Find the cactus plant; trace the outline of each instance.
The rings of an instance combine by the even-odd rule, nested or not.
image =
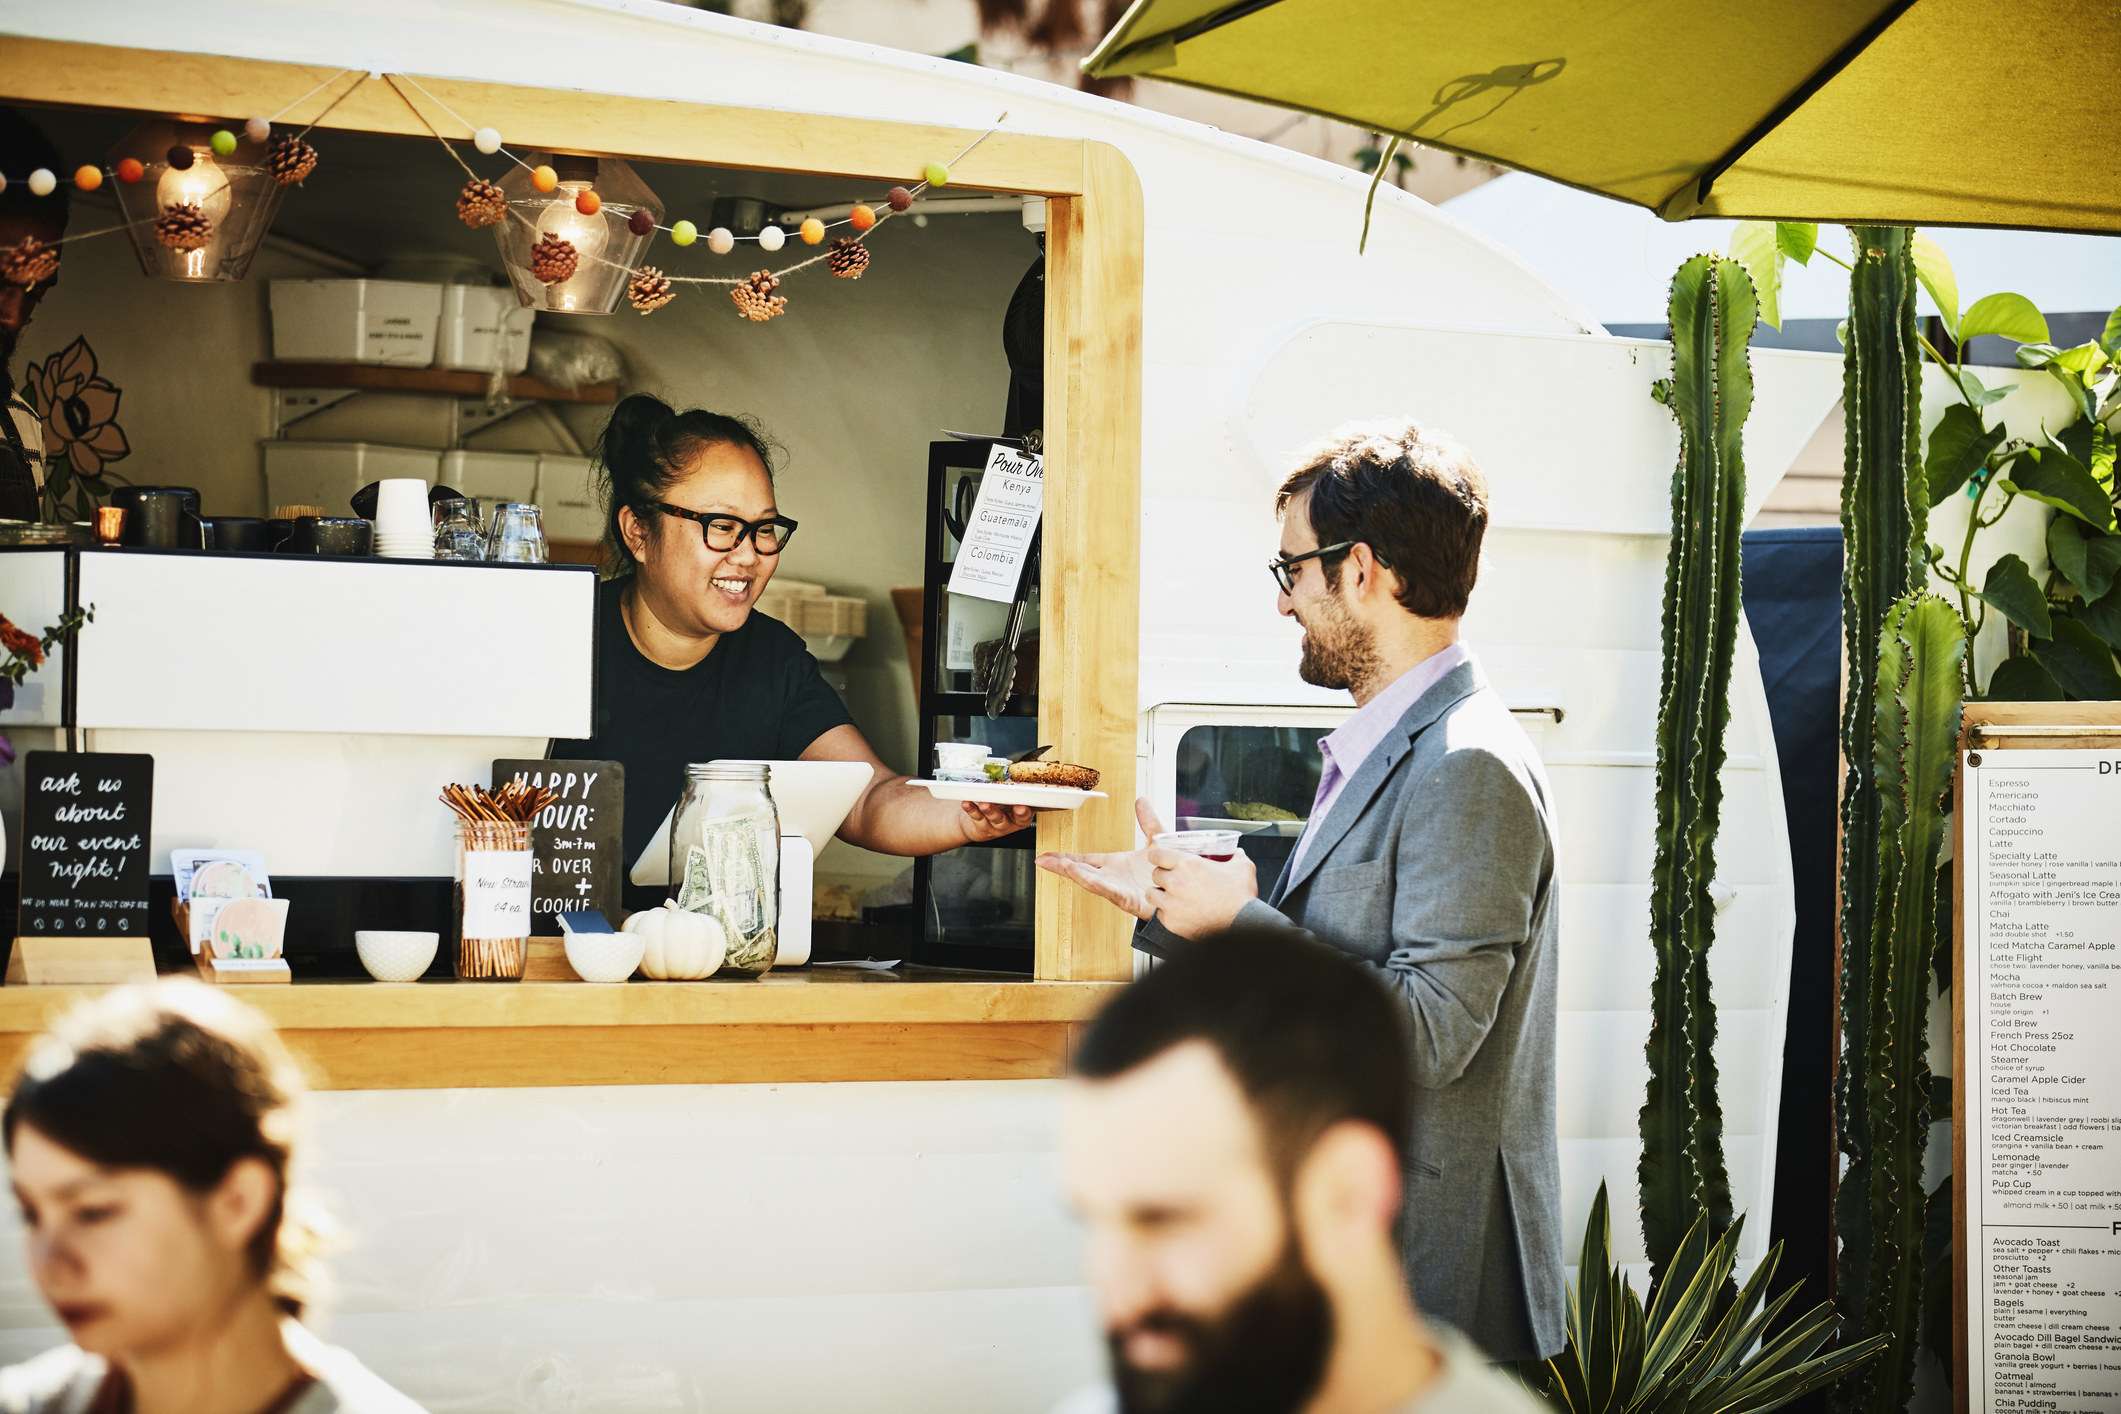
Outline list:
[[[1870,1140],[1865,1196],[1869,1222],[1868,1286],[1856,1331],[1888,1341],[1883,1357],[1851,1381],[1850,1407],[1882,1414],[1903,1409],[1911,1393],[1924,1291],[1924,1245],[1929,1206],[1921,1181],[1930,1120],[1930,1073],[1927,1061],[1928,988],[1938,936],[1938,863],[1947,824],[1946,796],[1954,765],[1963,698],[1964,623],[1942,598],[1916,591],[1897,601],[1887,615],[1876,660],[1872,761],[1880,804],[1877,902],[1867,961],[1868,1067],[1861,1076]]]
[[[1642,1224],[1654,1276],[1661,1277],[1688,1232],[1703,1220],[1712,1240],[1731,1226],[1732,1211],[1714,1059],[1715,1019],[1708,968],[1715,913],[1711,898],[1732,659],[1738,632],[1744,485],[1741,433],[1754,394],[1746,350],[1758,314],[1754,286],[1740,262],[1706,254],[1681,264],[1670,289],[1673,379],[1659,391],[1681,426],[1681,447],[1672,485],[1672,524],[1662,617],[1663,665],[1658,724],[1656,855],[1652,874],[1651,937],[1657,958],[1649,1046],[1649,1086],[1640,1121],[1644,1147],[1639,1170]]]
[[[1902,227],[1850,227],[1855,247],[1845,353],[1844,396],[1846,451],[1842,514],[1844,536],[1843,623],[1849,672],[1842,723],[1843,754],[1841,904],[1842,988],[1842,1055],[1836,1085],[1840,1145],[1847,1164],[1836,1200],[1836,1225],[1842,1240],[1838,1296],[1847,1333],[1865,1327],[1871,1247],[1869,1185],[1872,1138],[1867,1102],[1870,948],[1879,895],[1880,807],[1872,749],[1875,676],[1881,632],[1889,607],[1921,580],[1917,572],[1926,560],[1928,498],[1919,457],[1920,357],[1914,310],[1916,286],[1913,232]]]

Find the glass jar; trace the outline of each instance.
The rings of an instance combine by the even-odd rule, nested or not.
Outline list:
[[[482,561],[485,557],[485,535],[480,523],[479,505],[475,498],[449,498],[441,501],[436,508],[438,518],[434,534],[434,550],[436,559],[462,561]]]
[[[776,960],[779,894],[777,810],[769,788],[770,769],[765,763],[722,761],[687,765],[687,785],[675,811],[671,840],[670,876],[677,907],[717,918],[727,937],[723,972],[764,975]]]
[[[459,827],[454,908],[455,975],[462,980],[511,981],[523,978],[529,949],[532,859],[528,821],[461,820]]]

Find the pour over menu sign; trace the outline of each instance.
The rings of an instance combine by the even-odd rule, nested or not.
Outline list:
[[[531,823],[532,868],[532,936],[558,936],[558,914],[565,911],[602,911],[615,927],[619,921],[622,901],[624,768],[618,761],[526,760],[494,760],[491,779],[495,789],[514,779],[552,791],[559,798],[539,812]]]
[[[21,901],[17,931],[21,936],[72,938],[148,936],[148,846],[152,813],[153,757],[148,754],[31,752],[25,756]]]

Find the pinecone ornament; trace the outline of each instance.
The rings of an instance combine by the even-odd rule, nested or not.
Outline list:
[[[466,226],[475,229],[489,227],[505,219],[507,212],[507,199],[501,187],[489,181],[474,178],[468,181],[457,200],[457,215]]]
[[[643,266],[630,277],[628,288],[628,299],[634,308],[645,315],[671,302],[675,293],[672,280],[656,267]]]
[[[773,293],[781,281],[769,271],[761,270],[753,274],[746,283],[732,289],[732,298],[742,317],[754,322],[765,322],[785,312],[787,304],[786,298]]]
[[[56,248],[32,237],[24,237],[0,255],[0,277],[8,283],[27,289],[54,277],[59,269],[59,255]]]
[[[212,239],[212,223],[198,203],[177,203],[165,207],[152,227],[157,241],[164,246],[178,251],[190,251],[204,248]]]
[[[547,285],[559,283],[571,278],[577,271],[579,260],[577,249],[571,242],[553,234],[548,234],[540,238],[531,253],[531,270],[535,278]]]
[[[277,139],[269,147],[267,158],[267,168],[274,180],[282,186],[303,182],[317,167],[319,158],[314,147],[290,133]]]
[[[840,278],[857,279],[863,274],[870,261],[870,255],[863,243],[857,240],[844,238],[834,240],[827,258],[827,265],[832,274]]]

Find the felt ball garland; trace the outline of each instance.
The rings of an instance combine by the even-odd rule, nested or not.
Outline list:
[[[802,220],[793,233],[805,246],[822,245],[832,225],[847,225],[855,235],[834,240],[829,249],[776,271],[760,270],[747,277],[675,276],[653,266],[626,267],[628,304],[644,315],[671,303],[680,284],[714,284],[728,288],[737,313],[750,322],[765,322],[785,312],[789,301],[776,291],[786,275],[823,263],[834,277],[858,279],[872,261],[865,239],[883,220],[912,211],[921,192],[950,182],[949,163],[930,161],[916,184],[891,186],[880,201],[855,203],[843,219],[829,224],[815,215]],[[533,189],[546,196],[558,191],[559,175],[551,164],[534,165],[508,150],[498,129],[470,124],[410,75],[384,75],[396,95],[463,169],[468,180],[456,200],[459,219],[474,229],[512,219],[531,224],[531,218],[509,208],[501,187],[477,174],[400,84],[401,79],[467,132],[473,147],[482,155],[503,157],[528,171]],[[531,251],[531,275],[548,286],[572,278],[584,260],[607,266],[620,265],[595,254],[583,255],[569,240],[542,233]],[[666,231],[674,247],[691,248],[703,235],[695,220],[680,218],[663,225],[654,211],[637,209],[626,213],[623,224],[633,237],[651,237],[656,230]],[[754,242],[764,254],[779,253],[791,233],[776,223],[745,237],[721,225],[705,231],[705,245],[715,257],[733,253],[740,242]],[[602,198],[592,189],[583,189],[570,198],[577,214],[593,217],[603,212]],[[961,161],[1007,119],[1006,113],[950,161]]]
[[[760,269],[745,277],[671,275],[654,266],[627,267],[629,303],[644,315],[672,302],[680,284],[714,284],[729,289],[736,311],[749,322],[765,322],[787,311],[788,299],[777,291],[785,277],[819,263],[838,278],[858,278],[871,263],[865,237],[887,218],[912,212],[921,191],[949,182],[949,163],[929,162],[919,183],[891,186],[880,200],[857,203],[837,222],[809,215],[791,230],[775,223],[744,236],[719,225],[706,233],[709,252],[726,256],[747,240],[769,255],[783,251],[792,235],[808,246],[823,246],[833,226],[846,225],[855,235],[833,240],[829,248],[777,270]],[[341,70],[277,113],[253,115],[240,124],[212,129],[201,150],[187,143],[173,143],[161,156],[162,165],[179,172],[234,157],[244,139],[267,146],[263,166],[280,186],[299,184],[317,171],[321,157],[306,135],[367,78],[365,71]],[[409,75],[383,74],[383,78],[465,171],[466,181],[456,197],[456,216],[471,229],[530,219],[511,209],[504,188],[473,171],[398,83],[410,85],[464,127],[478,154],[500,156],[530,172],[532,188],[548,196],[560,189],[558,173],[551,164],[532,165],[508,150],[498,129],[468,124]],[[57,275],[60,245],[147,224],[154,239],[167,248],[188,252],[203,249],[214,239],[215,224],[200,202],[165,203],[155,214],[94,231],[76,232],[48,245],[28,236],[0,249],[0,280],[28,289]],[[549,285],[573,278],[585,260],[608,266],[620,264],[582,251],[563,237],[543,234],[532,249],[531,274]],[[702,232],[693,220],[680,218],[663,225],[660,211],[619,207],[609,215],[637,239],[664,230],[678,249],[697,244]],[[140,184],[155,171],[148,161],[128,156],[106,167],[83,163],[67,175],[80,192],[97,192],[111,176],[126,187]],[[277,121],[350,73],[357,77],[298,131],[274,133]],[[592,188],[558,196],[586,218],[605,214],[603,197]],[[34,196],[55,194],[61,178],[49,168],[37,168],[22,180]],[[1008,118],[1004,114],[951,161],[960,161]],[[10,183],[0,172],[0,192]]]

